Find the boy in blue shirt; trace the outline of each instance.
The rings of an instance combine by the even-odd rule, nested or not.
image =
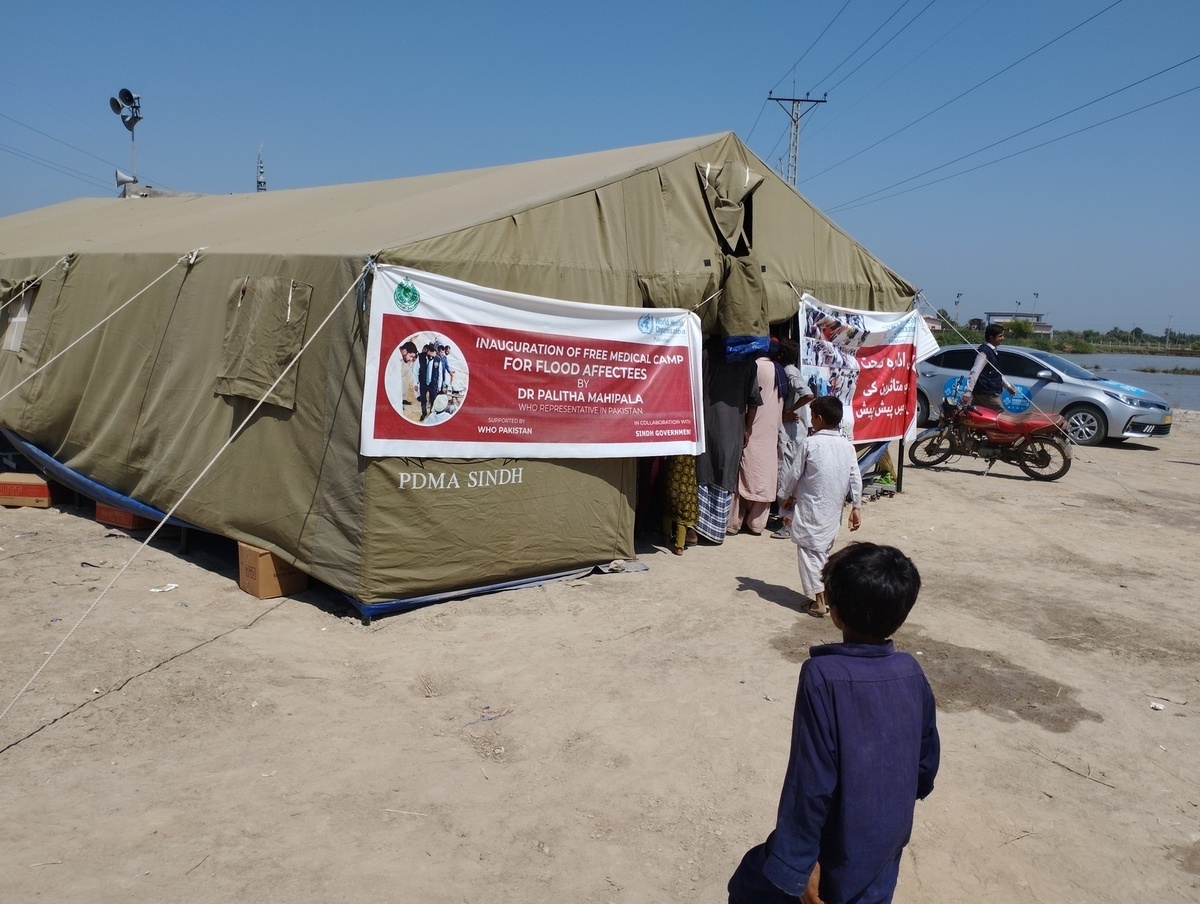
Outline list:
[[[910,838],[916,800],[931,792],[940,754],[933,695],[921,668],[911,655],[895,651],[889,637],[902,625],[916,600],[921,581],[914,563],[895,547],[856,542],[832,554],[822,571],[832,621],[843,633],[843,643],[814,646],[801,669],[794,715],[791,749],[774,832],[744,857],[728,884],[730,904],[770,904],[797,901],[828,904],[886,904],[892,900],[904,846]]]

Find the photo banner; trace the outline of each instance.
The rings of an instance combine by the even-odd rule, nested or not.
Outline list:
[[[420,271],[383,265],[375,269],[372,291],[360,448],[364,456],[462,458],[597,458],[697,454],[703,451],[700,321],[694,314],[678,309],[645,309],[578,303],[495,290]]]
[[[805,293],[799,310],[801,342],[801,372],[814,395],[835,395],[843,402],[842,432],[857,444],[902,438],[913,433],[916,410],[916,362],[935,352],[939,346],[918,311],[892,313],[854,310],[825,304]]]

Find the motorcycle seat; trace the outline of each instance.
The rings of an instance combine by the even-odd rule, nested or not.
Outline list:
[[[1020,413],[1000,412],[995,420],[997,428],[1016,433],[1028,432],[1032,428],[1044,426],[1060,426],[1064,422],[1060,415],[1052,414],[1045,414],[1038,412],[1026,412]]]

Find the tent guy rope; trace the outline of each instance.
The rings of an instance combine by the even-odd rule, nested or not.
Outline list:
[[[231,444],[238,438],[285,376],[294,368],[306,351],[329,323],[345,301],[373,268],[375,259],[373,255],[364,266],[360,274],[336,303],[272,384],[263,394],[253,407],[231,432],[227,439],[156,525],[52,651],[47,656],[28,681],[0,713],[1,722],[23,694],[29,689],[49,663],[90,615],[145,548],[157,535],[195,488],[204,478]],[[179,259],[179,263],[189,259],[189,267],[195,260],[196,251]]]
[[[62,257],[43,273],[39,276],[28,281],[26,285],[10,299],[0,306],[0,312],[22,298],[28,291],[36,286],[40,285],[41,281],[55,269],[66,264],[72,256],[70,253]]]
[[[43,372],[81,342],[131,304],[182,264],[186,263],[189,268],[194,264],[202,248],[198,248],[179,258],[173,265],[78,337],[26,377],[18,382],[0,398],[0,403],[25,384]]]
[[[699,302],[690,309],[692,313],[698,310],[706,304],[721,294],[722,290],[719,288],[710,295]]]

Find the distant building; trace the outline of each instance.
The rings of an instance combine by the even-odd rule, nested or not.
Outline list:
[[[984,328],[993,323],[1007,324],[1017,321],[1025,322],[1031,325],[1034,336],[1052,338],[1054,329],[1052,324],[1042,321],[1045,314],[1017,311],[1015,312],[985,312]]]
[[[936,333],[941,332],[945,327],[941,317],[935,315],[923,314],[922,316],[931,333]]]

